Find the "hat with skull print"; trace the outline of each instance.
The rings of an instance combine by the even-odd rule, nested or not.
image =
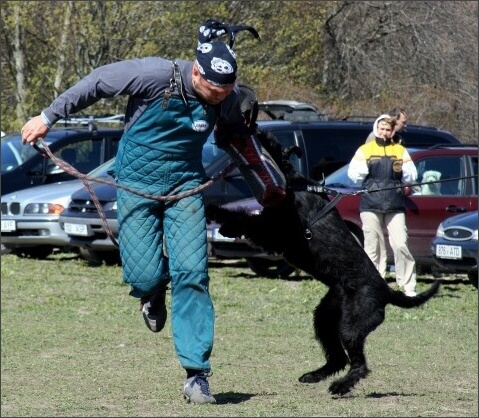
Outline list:
[[[232,48],[234,44],[235,37],[235,33],[243,30],[247,30],[259,40],[259,33],[251,26],[238,25],[230,26],[224,23],[214,20],[208,20],[199,28],[198,39],[198,44],[196,52],[197,65],[201,74],[209,83],[219,86],[224,86],[234,83],[236,79],[237,67],[236,56]],[[217,40],[213,40],[224,35],[229,35],[229,44]]]

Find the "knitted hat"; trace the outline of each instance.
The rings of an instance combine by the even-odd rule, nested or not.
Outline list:
[[[235,33],[243,30],[247,30],[253,34],[259,40],[259,34],[253,27],[240,25],[230,26],[224,23],[213,20],[207,20],[199,29],[196,55],[198,67],[201,74],[209,83],[219,86],[223,86],[234,83],[236,80],[237,67],[236,56],[232,48],[234,44],[235,37]],[[229,35],[229,45],[220,41],[212,41],[213,39],[218,38],[226,34]]]

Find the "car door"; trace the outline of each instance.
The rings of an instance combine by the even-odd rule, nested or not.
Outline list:
[[[410,250],[417,261],[430,259],[430,243],[436,232],[438,226],[444,219],[457,214],[477,209],[477,189],[472,184],[473,179],[458,179],[470,175],[471,163],[471,157],[459,154],[420,157],[415,162],[418,173],[418,183],[424,184],[414,187],[414,193],[406,198],[406,214],[408,233],[408,241]],[[427,184],[437,180],[442,183]],[[453,179],[450,181],[441,182],[448,179]]]

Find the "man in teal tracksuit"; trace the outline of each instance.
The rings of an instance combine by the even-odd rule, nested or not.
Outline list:
[[[210,19],[199,29],[196,61],[171,61],[157,57],[127,60],[99,67],[57,98],[38,116],[28,121],[22,129],[23,142],[32,144],[45,135],[55,122],[87,107],[101,99],[122,95],[129,95],[125,116],[125,127],[116,158],[115,173],[118,184],[145,194],[160,196],[174,195],[193,189],[206,180],[201,158],[203,145],[212,130],[216,129],[219,141],[227,152],[236,160],[259,201],[265,205],[278,203],[284,195],[284,179],[272,161],[262,155],[256,139],[246,124],[241,108],[241,94],[235,82],[237,67],[233,46],[235,33],[246,29],[258,37],[255,29],[247,26],[230,26]],[[208,287],[206,222],[202,194],[198,193],[176,200],[151,200],[123,189],[117,189],[120,252],[125,282],[131,285],[131,295],[140,299],[144,321],[151,331],[160,332],[168,316],[165,301],[167,285],[171,285],[171,313],[174,344],[180,362],[186,372],[183,394],[190,401],[196,403],[215,403],[207,379],[211,370],[209,358],[213,347],[214,325],[214,310]],[[229,45],[214,38],[229,35]],[[248,164],[256,168],[249,171]]]

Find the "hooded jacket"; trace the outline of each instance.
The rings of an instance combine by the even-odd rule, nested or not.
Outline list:
[[[415,165],[405,147],[389,139],[376,138],[376,140],[365,143],[357,150],[350,163],[348,170],[348,175],[355,184],[360,184],[367,190],[388,189],[363,194],[360,203],[360,212],[367,211],[383,213],[394,212],[405,212],[404,197],[401,187],[394,187],[411,183],[417,179],[417,171]],[[385,115],[381,115],[374,123],[374,132],[377,138],[377,124]]]

